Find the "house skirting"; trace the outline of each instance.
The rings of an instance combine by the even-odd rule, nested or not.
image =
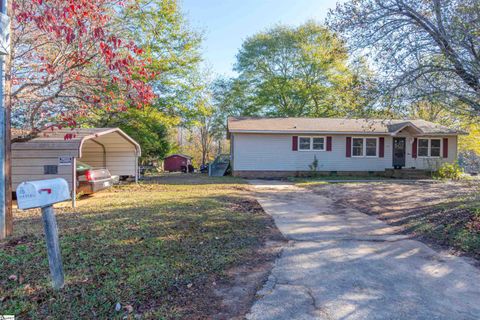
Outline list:
[[[314,172],[310,171],[260,171],[252,171],[238,170],[233,172],[233,176],[237,177],[248,178],[275,178],[298,177],[327,176],[363,176],[367,175],[376,176],[385,176],[385,171],[318,171]]]
[[[400,170],[390,169],[386,169],[383,171],[318,171],[314,172],[310,171],[265,171],[257,170],[253,171],[237,170],[232,173],[234,177],[240,177],[249,179],[260,178],[268,179],[269,178],[307,177],[320,176],[372,176],[394,178],[411,179],[430,178],[432,174],[428,171],[415,169],[404,169]]]

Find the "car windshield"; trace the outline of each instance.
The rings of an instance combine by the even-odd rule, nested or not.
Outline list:
[[[77,161],[76,164],[76,170],[78,171],[82,171],[92,169],[92,167],[91,166],[80,161]]]

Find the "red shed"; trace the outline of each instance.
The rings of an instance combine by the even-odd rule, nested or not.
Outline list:
[[[165,156],[164,163],[164,169],[165,171],[174,172],[179,172],[188,170],[189,166],[191,166],[191,157],[186,155],[180,154],[174,154],[166,157]]]

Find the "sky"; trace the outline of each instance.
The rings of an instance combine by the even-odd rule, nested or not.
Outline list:
[[[289,25],[297,26],[311,19],[323,23],[329,9],[335,8],[337,0],[180,0],[181,6],[191,27],[202,32],[204,36],[202,51],[206,66],[216,75],[234,76],[233,68],[235,57],[244,40],[248,37],[279,23]]]

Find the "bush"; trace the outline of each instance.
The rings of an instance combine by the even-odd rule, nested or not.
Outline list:
[[[458,161],[460,166],[467,172],[470,173],[480,173],[480,155],[476,153],[477,152],[470,150],[466,150],[468,151],[463,151],[459,153]]]
[[[435,177],[440,179],[459,180],[461,179],[464,173],[463,170],[457,162],[453,163],[446,163],[442,164],[436,173],[435,172]]]

